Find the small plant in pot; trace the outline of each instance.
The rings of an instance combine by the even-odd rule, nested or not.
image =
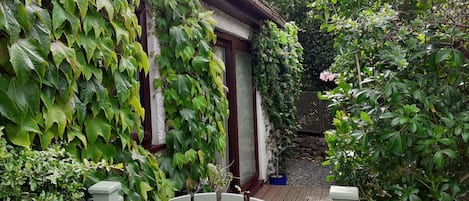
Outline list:
[[[272,157],[270,161],[273,167],[274,171],[272,174],[269,174],[269,183],[272,185],[286,185],[287,183],[287,176],[286,174],[281,172],[281,168],[285,161],[284,155],[283,155],[286,150],[291,147],[291,141],[289,137],[289,135],[282,135],[281,131],[277,128],[273,133],[272,131],[269,141],[270,150],[272,154]]]

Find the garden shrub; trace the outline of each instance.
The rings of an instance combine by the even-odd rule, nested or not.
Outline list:
[[[58,145],[54,145],[42,151],[37,151],[9,145],[3,137],[2,131],[0,131],[0,199],[5,200],[26,200],[49,201],[58,201],[79,200],[85,196],[86,189],[83,182],[88,174],[95,170],[99,166],[88,163],[82,163],[74,158]]]
[[[335,50],[333,47],[333,33],[320,30],[321,21],[310,17],[310,11],[309,4],[311,4],[311,0],[267,0],[287,21],[294,21],[298,28],[298,41],[303,48],[303,62],[302,62],[304,71],[301,75],[301,89],[304,91],[318,91],[331,89],[335,86],[333,82],[324,82],[318,78],[320,73],[328,68],[332,64],[335,54]]]
[[[324,11],[326,7],[336,14],[330,15],[328,29],[336,34],[335,43],[339,52],[329,71],[340,74],[335,80],[337,87],[321,96],[332,101],[331,105],[336,111],[334,122],[336,129],[326,132],[326,140],[329,146],[327,164],[331,166],[333,175],[328,178],[338,184],[359,186],[363,200],[467,200],[469,157],[469,31],[467,22],[469,3],[460,0],[428,2],[400,1],[391,6],[381,2],[374,2],[366,8],[364,7],[346,9],[347,6],[366,5],[368,1],[355,1],[348,4],[344,1],[317,1],[316,7]]]

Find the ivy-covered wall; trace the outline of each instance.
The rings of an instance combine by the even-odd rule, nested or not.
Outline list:
[[[302,63],[303,59],[303,49],[301,45],[298,41],[298,28],[293,22],[285,23],[284,28],[280,28],[274,23],[269,20],[263,23],[253,39],[252,51],[254,56],[253,61],[253,68],[254,84],[262,96],[262,105],[266,110],[271,123],[270,134],[267,140],[269,149],[273,155],[272,162],[283,164],[285,154],[292,143],[291,139],[296,133],[299,127],[297,119],[296,101],[301,93],[301,75],[303,71]]]
[[[223,62],[213,54],[212,47],[216,39],[214,31],[215,22],[211,16],[212,12],[204,12],[199,0],[181,1],[168,0],[162,1],[149,1],[155,20],[155,31],[160,43],[161,53],[156,57],[161,77],[153,80],[154,87],[162,89],[166,114],[166,151],[159,160],[160,165],[174,183],[177,190],[196,191],[202,178],[208,177],[207,167],[208,163],[215,163],[217,152],[223,155],[226,144],[225,136],[224,120],[228,113],[228,103],[223,92],[222,81],[224,66]]]
[[[132,0],[101,0],[61,1],[57,0],[29,1],[0,1],[0,125],[5,127],[4,132],[9,144],[27,149],[47,149],[49,145],[59,143],[77,158],[99,161],[104,160],[110,167],[89,174],[88,182],[92,183],[98,180],[108,179],[121,181],[127,200],[164,200],[173,195],[172,190],[158,166],[154,157],[133,142],[129,136],[133,131],[142,136],[141,121],[145,110],[140,106],[138,71],[148,71],[148,59],[140,44],[135,40],[141,33],[134,11],[139,2]]]

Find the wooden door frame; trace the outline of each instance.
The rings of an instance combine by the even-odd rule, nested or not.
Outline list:
[[[229,102],[230,116],[228,119],[228,129],[229,153],[229,160],[234,162],[233,163],[230,170],[236,178],[240,176],[239,150],[238,119],[237,96],[236,64],[236,60],[235,56],[236,50],[241,50],[250,53],[250,44],[248,41],[242,40],[231,35],[216,30],[215,32],[217,36],[217,46],[225,48],[225,58],[226,80],[229,90],[227,97]],[[248,180],[244,185],[240,185],[240,180],[235,178],[231,183],[232,187],[237,184],[244,191],[248,190],[252,192],[256,191],[261,187],[262,183],[259,179],[259,164],[258,141],[257,120],[256,110],[257,112],[256,103],[256,91],[253,86],[252,102],[253,100],[253,111],[255,154],[255,159],[256,171],[255,175]]]

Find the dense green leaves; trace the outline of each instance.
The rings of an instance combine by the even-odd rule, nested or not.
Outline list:
[[[46,149],[53,143],[64,143],[68,151],[78,158],[99,161],[104,160],[110,163],[120,163],[130,158],[120,157],[140,148],[132,142],[130,136],[132,132],[142,135],[141,121],[145,113],[140,103],[137,73],[141,71],[148,72],[149,64],[146,54],[137,39],[141,31],[134,13],[137,1],[131,0],[52,0],[50,1],[0,1],[0,124],[5,126],[5,136],[11,144],[29,149]],[[165,179],[165,175],[160,171],[154,156],[143,150],[139,150],[139,155],[146,159],[134,162],[136,173],[148,175],[136,182],[128,181],[132,176],[126,165],[123,172],[102,170],[94,176],[104,179],[120,180],[124,186],[126,195],[136,192],[133,196],[125,196],[126,201],[132,198],[143,198],[151,200],[166,200],[172,196],[172,189]],[[150,193],[147,185],[151,185],[153,189]]]
[[[301,75],[303,68],[301,63],[303,50],[301,46],[298,42],[298,29],[294,23],[286,23],[284,29],[280,29],[272,22],[265,22],[261,27],[260,31],[256,35],[253,46],[254,58],[253,65],[254,81],[256,86],[260,91],[263,97],[263,104],[267,109],[269,115],[269,119],[273,124],[269,138],[269,145],[271,150],[274,155],[274,161],[283,160],[284,152],[292,144],[290,139],[295,134],[299,127],[296,115],[296,102],[301,92],[300,85]]]
[[[169,130],[166,137],[167,151],[161,160],[162,167],[170,177],[179,191],[185,188],[188,193],[194,191],[195,184],[207,177],[207,165],[215,162],[216,153],[223,154],[225,146],[221,146],[225,140],[225,128],[214,125],[222,125],[228,112],[228,104],[222,89],[222,79],[224,71],[224,65],[219,58],[215,57],[210,45],[215,41],[214,26],[215,25],[210,12],[204,12],[199,0],[180,1],[170,0],[153,0],[149,2],[156,17],[155,22],[156,34],[161,44],[161,52],[156,58],[162,79],[155,78],[153,82],[155,87],[163,91],[166,116],[166,125]]]
[[[327,164],[331,165],[334,175],[329,178],[339,184],[359,186],[361,190],[361,198],[368,200],[467,200],[467,190],[469,186],[467,179],[469,137],[467,136],[469,89],[469,59],[467,22],[469,3],[457,0],[441,1],[339,1],[320,0],[313,3],[315,7],[323,12],[320,17],[327,20],[323,26],[336,34],[335,44],[339,52],[329,70],[339,74],[336,80],[337,87],[322,95],[331,101],[331,106],[336,112],[334,121],[335,129],[327,132],[326,137],[329,147]],[[336,12],[333,14],[326,14],[326,10]]]

